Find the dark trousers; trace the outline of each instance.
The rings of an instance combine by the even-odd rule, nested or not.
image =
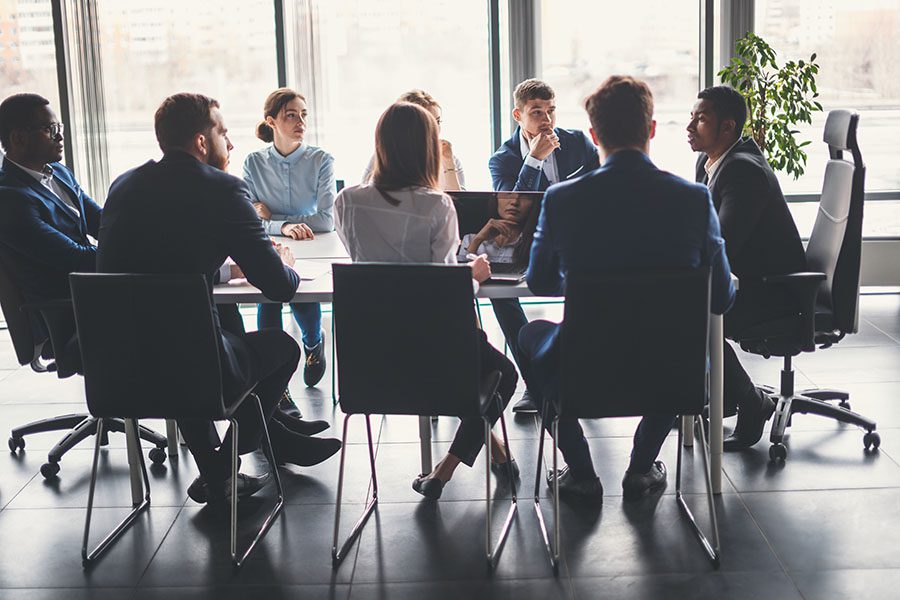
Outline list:
[[[542,404],[542,414],[546,414],[545,422],[548,428],[555,414],[555,404],[552,400],[557,397],[559,375],[558,356],[558,345],[559,325],[548,321],[539,320],[526,324],[520,332],[518,341],[521,354],[528,364],[524,371],[527,384],[534,390],[539,390]],[[647,473],[658,456],[663,443],[675,422],[676,416],[649,416],[643,417],[634,434],[633,447],[628,472]],[[570,417],[559,417],[557,444],[575,479],[582,480],[596,477],[589,446],[578,419]]]
[[[289,334],[277,329],[242,334],[238,343],[242,343],[250,360],[246,368],[250,381],[259,381],[252,391],[259,397],[266,420],[270,419],[283,392],[297,368],[301,355],[299,346]],[[182,420],[178,423],[186,443],[194,457],[201,475],[208,482],[224,481],[230,475],[231,428],[221,444],[212,422],[205,420]],[[262,431],[258,409],[254,400],[249,398],[242,402],[234,416],[238,423],[238,450],[240,454],[251,452],[259,447]],[[232,398],[244,390],[224,389],[225,400]]]
[[[524,375],[523,366],[517,341],[520,330],[528,321],[520,302],[518,298],[505,298],[501,299],[491,299],[491,303],[497,320],[512,354],[514,360],[520,371]]]
[[[515,367],[512,362],[490,344],[483,331],[479,332],[481,343],[481,361],[480,370],[482,377],[493,371],[500,371],[501,377],[497,391],[500,398],[500,406],[496,401],[491,403],[487,413],[492,425],[497,421],[511,398],[516,388],[518,377]],[[449,452],[458,458],[466,465],[472,466],[484,442],[484,420],[480,418],[467,417],[462,419],[454,437]]]
[[[795,312],[792,301],[775,290],[764,288],[759,284],[741,281],[741,288],[738,292],[733,307],[724,315],[724,332],[726,338],[740,339],[744,331],[763,322],[789,316]],[[723,381],[724,415],[734,415],[736,407],[740,406],[747,400],[756,401],[755,387],[749,375],[742,366],[733,347],[726,340],[723,346]]]

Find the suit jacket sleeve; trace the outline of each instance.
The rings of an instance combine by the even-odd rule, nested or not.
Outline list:
[[[300,283],[300,279],[296,272],[282,262],[271,241],[266,234],[250,200],[249,190],[243,181],[235,180],[230,196],[223,204],[223,231],[220,239],[224,241],[231,257],[239,266],[250,283],[256,287],[269,299],[279,302],[290,302]]]
[[[95,272],[96,247],[90,244],[81,244],[75,241],[42,219],[36,200],[22,192],[7,189],[0,193],[0,201],[5,207],[5,215],[0,221],[0,235],[6,244],[16,251],[52,268],[74,272]],[[95,233],[99,219],[99,207],[87,197],[97,214],[93,216]],[[89,205],[85,204],[86,212]]]
[[[525,164],[520,158],[513,155],[507,151],[498,153],[491,157],[489,164],[493,185],[495,191],[539,191],[540,170]]]
[[[727,252],[733,257],[740,256],[744,247],[756,228],[765,208],[768,194],[768,185],[765,172],[751,163],[739,159],[721,167],[728,170],[719,174],[716,183],[721,201],[718,213],[722,235],[725,239]]]
[[[735,297],[735,292],[731,276],[731,271],[725,249],[725,243],[720,233],[719,220],[709,194],[708,190],[704,190],[707,217],[707,228],[703,256],[703,262],[711,267],[711,311],[715,314],[723,314],[730,309]]]
[[[560,257],[554,245],[549,214],[553,197],[552,192],[548,192],[544,198],[532,245],[528,270],[526,274],[526,280],[529,288],[535,295],[544,296],[559,296],[564,295],[564,278],[560,270]]]

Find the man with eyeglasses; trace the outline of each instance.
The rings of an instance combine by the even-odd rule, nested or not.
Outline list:
[[[98,237],[101,209],[81,188],[70,170],[59,162],[63,155],[63,124],[59,122],[47,99],[35,94],[23,93],[10,96],[0,103],[0,139],[5,155],[0,172],[0,261],[20,288],[26,301],[39,302],[69,296],[68,274],[72,272],[90,272],[95,271],[96,245],[89,236]]]

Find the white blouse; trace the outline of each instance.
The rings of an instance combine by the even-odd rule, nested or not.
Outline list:
[[[451,198],[441,191],[422,187],[413,187],[387,192],[389,196],[401,202],[396,206],[388,203],[377,189],[368,183],[343,189],[335,200],[335,224],[337,232],[353,262],[384,262],[457,264],[456,252],[459,243],[457,215]]]

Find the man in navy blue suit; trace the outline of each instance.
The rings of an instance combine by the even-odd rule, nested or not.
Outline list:
[[[207,279],[212,302],[212,286],[226,258],[231,256],[246,279],[274,301],[289,302],[301,281],[292,267],[295,260],[288,247],[274,247],[254,209],[246,183],[226,173],[231,146],[217,101],[199,94],[177,94],[164,100],[155,115],[155,132],[164,157],[158,161],[150,161],[119,176],[110,188],[100,229],[97,265],[99,272],[158,273],[200,273]],[[243,334],[222,328],[216,304],[211,305],[220,336],[219,347],[223,392],[227,402],[253,387],[268,418],[272,415],[300,359],[300,348],[290,335],[276,328]],[[188,495],[197,502],[223,501],[230,490],[229,441],[220,444],[210,421],[182,420],[178,424],[201,472],[188,489]],[[279,461],[308,466],[325,460],[341,448],[340,439],[313,438],[294,431],[279,421],[269,419],[274,452]],[[239,453],[246,453],[258,447],[262,432],[253,404],[245,401],[235,414],[239,422]],[[239,474],[238,495],[255,494],[265,483],[265,479]]]
[[[544,197],[527,275],[528,288],[540,296],[565,296],[565,276],[570,270],[588,274],[621,269],[711,266],[712,270],[712,311],[720,315],[729,308],[735,296],[717,215],[706,188],[656,168],[648,157],[649,143],[655,132],[652,95],[647,84],[629,77],[611,76],[584,103],[592,125],[591,134],[606,159],[602,167],[577,179],[550,188]],[[622,482],[625,500],[637,499],[666,485],[666,467],[657,455],[676,418],[672,416],[644,417],[636,430],[630,464]],[[558,444],[568,466],[548,475],[548,485],[558,476],[560,492],[598,504],[602,503],[602,486],[594,470],[590,450],[577,419],[559,419]],[[520,351],[529,364],[525,372],[533,388],[548,394],[555,393],[558,374],[558,324],[537,320],[524,326],[519,334]]]
[[[489,164],[494,189],[505,191],[545,191],[550,185],[579,176],[599,167],[597,148],[582,131],[555,127],[556,118],[555,93],[547,83],[536,79],[527,79],[515,88],[513,116],[518,125],[511,138],[502,145],[490,159]],[[521,371],[523,363],[516,347],[518,332],[528,322],[518,299],[494,299],[492,303],[496,317]],[[526,390],[523,398],[514,405],[513,410],[518,413],[537,413],[537,405],[530,390]]]
[[[49,106],[49,100],[35,94],[16,94],[0,102],[0,141],[6,154],[0,173],[0,259],[20,288],[28,301],[36,302],[69,297],[68,274],[75,271],[90,272],[95,270],[96,246],[88,236],[97,237],[101,218],[101,209],[82,189],[69,169],[60,163],[63,152],[63,126]]]

